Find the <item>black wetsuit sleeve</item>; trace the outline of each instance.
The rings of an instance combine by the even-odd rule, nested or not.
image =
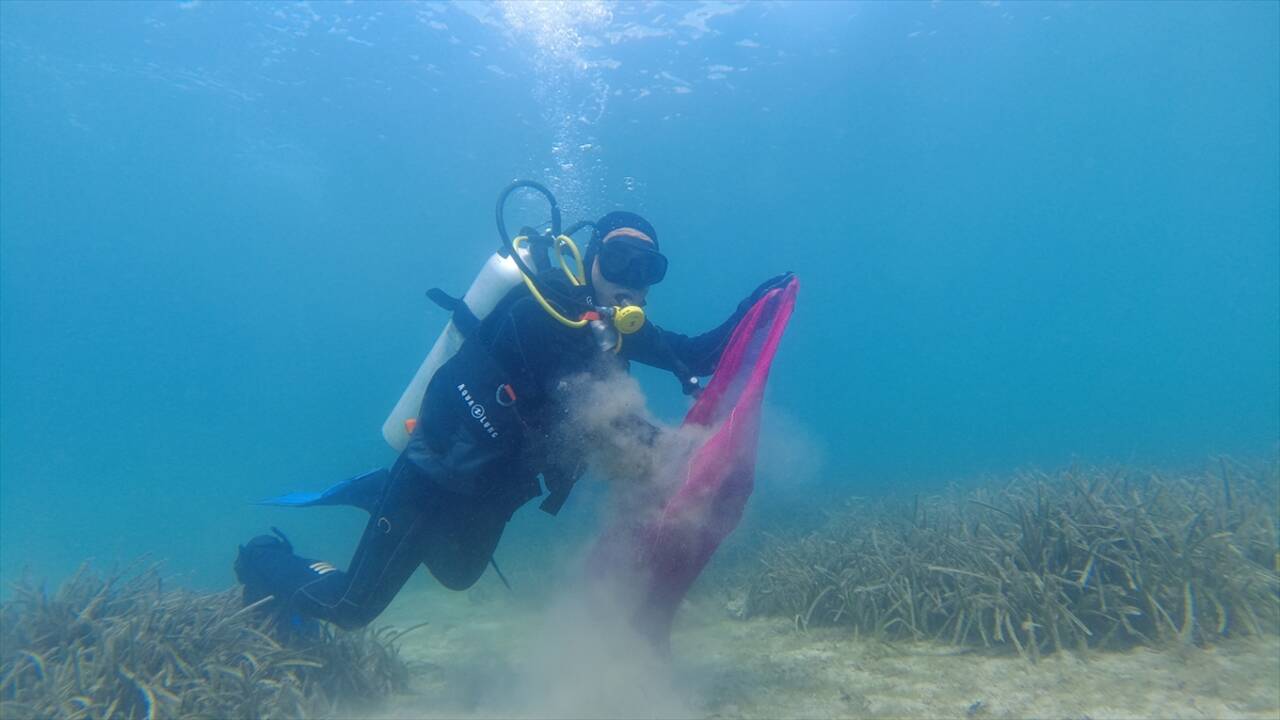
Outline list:
[[[740,308],[721,325],[709,331],[693,337],[664,329],[650,322],[645,324],[641,330],[624,339],[622,355],[629,360],[673,372],[679,370],[677,363],[682,363],[689,372],[697,376],[706,376],[713,373],[734,329],[745,313],[744,309]]]

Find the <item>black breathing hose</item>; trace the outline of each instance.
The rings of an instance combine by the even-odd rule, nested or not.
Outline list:
[[[561,212],[555,197],[548,188],[538,182],[529,180],[516,180],[505,187],[498,195],[495,212],[496,222],[501,241],[500,251],[508,253],[511,249],[511,239],[507,231],[504,214],[505,205],[510,195],[519,188],[530,188],[542,194],[548,201],[551,211],[551,233],[553,237],[561,235]]]

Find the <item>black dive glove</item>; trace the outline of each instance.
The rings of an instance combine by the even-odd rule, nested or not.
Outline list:
[[[773,277],[767,280],[760,285],[744,300],[739,305],[737,309],[736,316],[741,317],[761,298],[771,290],[784,287],[794,277],[794,273],[789,271]]]

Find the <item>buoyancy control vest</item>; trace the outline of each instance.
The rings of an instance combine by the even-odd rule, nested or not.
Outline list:
[[[402,440],[404,453],[435,482],[450,491],[471,495],[493,495],[496,501],[516,507],[541,493],[536,476],[541,473],[549,493],[541,508],[554,515],[562,506],[582,469],[580,460],[558,447],[544,412],[547,379],[530,373],[529,368],[509,352],[495,353],[494,342],[506,350],[518,344],[500,339],[504,325],[511,330],[511,308],[524,299],[532,309],[527,290],[509,276],[511,258],[496,254],[486,264],[463,298],[455,298],[435,288],[428,293],[431,300],[452,313],[449,321],[393,413],[384,424],[384,436],[393,447]],[[417,395],[415,413],[405,417],[402,408],[413,407],[411,395]],[[568,296],[556,298],[562,303],[573,302]],[[590,347],[585,330],[581,338]]]

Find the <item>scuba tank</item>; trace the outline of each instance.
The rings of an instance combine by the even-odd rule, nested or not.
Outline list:
[[[382,434],[387,443],[398,452],[407,446],[412,426],[418,415],[427,386],[439,367],[456,354],[465,339],[451,319],[445,326],[382,427]],[[462,300],[477,318],[483,320],[505,296],[521,283],[521,272],[513,259],[498,252],[488,259],[464,296]]]

